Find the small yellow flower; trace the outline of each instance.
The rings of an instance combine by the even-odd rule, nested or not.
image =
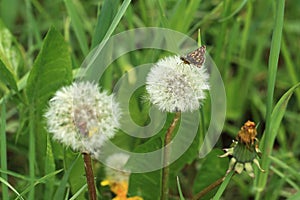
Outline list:
[[[137,196],[133,197],[127,197],[128,189],[128,184],[129,180],[130,172],[124,169],[129,157],[127,154],[120,153],[116,153],[108,157],[106,163],[111,167],[106,167],[105,171],[106,173],[106,179],[101,182],[101,186],[109,186],[111,191],[117,196],[112,199],[115,200],[143,200],[143,198]]]
[[[258,140],[256,137],[257,132],[255,127],[255,123],[248,120],[244,125],[239,132],[237,137],[237,141],[233,141],[231,148],[223,149],[227,152],[226,153],[218,157],[223,157],[232,156],[229,165],[227,172],[228,173],[234,169],[239,175],[244,169],[247,172],[250,177],[254,178],[252,163],[256,164],[259,169],[263,172],[265,171],[261,168],[257,158],[258,157],[260,156],[261,152],[258,147]]]

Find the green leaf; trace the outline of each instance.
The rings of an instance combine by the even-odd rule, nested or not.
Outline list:
[[[182,32],[187,32],[190,26],[191,26],[194,19],[194,18],[190,16],[195,16],[197,10],[202,2],[203,1],[196,0],[192,0],[188,1],[184,0],[180,0],[176,5],[173,10],[173,14],[171,19],[170,22],[170,28],[171,26],[173,30],[176,30]]]
[[[60,184],[57,190],[56,191],[53,199],[59,200],[63,200],[64,198],[65,189],[67,188],[68,181],[71,176],[71,172],[73,171],[74,165],[75,167],[78,163],[78,162],[82,161],[82,159],[78,159],[82,156],[79,154],[76,159],[73,159],[73,160],[70,164],[66,163],[67,164],[67,168],[60,182]],[[65,159],[65,161],[68,161],[70,159]],[[79,179],[78,177],[74,176],[75,177],[78,179]]]
[[[283,95],[275,106],[272,112],[271,117],[270,126],[272,127],[271,131],[272,141],[275,140],[280,125],[283,117],[285,113],[289,100],[293,94],[296,89],[300,86],[300,83],[297,84],[291,88]]]
[[[161,184],[162,170],[160,169],[155,171],[144,173],[131,174],[129,184],[128,195],[131,196],[140,196],[145,200],[158,200],[160,199],[161,191]],[[158,149],[161,148],[162,144],[162,140],[158,137],[159,138],[153,138],[141,145],[140,145],[136,148],[136,152],[150,152]],[[134,162],[134,160],[129,159],[128,163],[130,164],[130,162]],[[162,162],[161,160],[157,160],[157,162]],[[142,166],[143,164],[141,163],[137,163]]]
[[[16,78],[13,72],[2,62],[1,57],[0,59],[0,80],[5,84],[9,86],[16,91],[18,90],[18,88],[16,82]]]
[[[297,193],[292,196],[293,197],[288,198],[288,200],[296,200],[300,199],[300,191],[297,192]]]
[[[1,182],[11,189],[14,193],[18,195],[18,198],[24,200],[24,199],[20,193],[11,185],[8,183],[10,182],[8,182],[4,179],[1,177],[0,178],[0,182]]]
[[[218,156],[223,154],[223,151],[219,149],[213,149],[205,158],[205,159],[202,164],[200,170],[199,168],[198,173],[196,176],[193,187],[193,192],[194,194],[198,193],[211,184],[217,180],[225,175],[228,167],[228,159],[224,158],[219,158]],[[203,198],[204,199],[210,199],[215,193],[217,188],[215,188],[215,189],[206,194]]]
[[[218,200],[222,197],[221,196],[225,190],[229,183],[229,182],[234,174],[235,172],[236,171],[231,171],[231,172],[227,174],[223,182],[219,188],[217,192],[213,198],[213,200]]]
[[[23,63],[23,61],[22,55],[19,44],[15,41],[15,39],[8,29],[7,29],[0,19],[0,79],[3,83],[7,85],[16,91],[18,90],[17,83],[16,84],[18,67]]]
[[[81,50],[85,56],[86,55],[87,55],[89,51],[88,44],[87,40],[88,41],[84,31],[83,22],[78,12],[75,7],[74,2],[69,0],[64,0],[68,13],[69,14],[71,18],[71,22],[74,29],[75,34],[79,43]]]
[[[120,0],[105,0],[103,3],[100,13],[98,17],[97,25],[96,26],[92,41],[92,48],[93,48],[101,42],[110,26],[118,10],[118,5],[119,7]]]
[[[28,78],[26,88],[26,92],[29,105],[29,116],[30,136],[31,134],[29,157],[33,163],[37,162],[38,166],[40,170],[44,169],[47,143],[46,145],[46,135],[47,133],[44,127],[42,115],[48,101],[55,91],[59,89],[62,86],[71,82],[72,78],[71,61],[68,46],[61,34],[53,28],[51,28],[44,39],[43,45],[33,65]],[[35,157],[35,149],[38,149],[37,157]]]
[[[55,171],[55,165],[54,156],[53,154],[51,142],[50,135],[47,135],[47,147],[46,154],[45,169],[45,173],[47,174],[51,173]],[[55,180],[55,176],[54,175],[51,179],[50,177],[45,187],[44,199],[52,199],[52,197],[54,189]]]
[[[62,86],[70,83],[72,79],[72,74],[71,61],[68,46],[63,37],[56,29],[52,27],[47,34],[44,40],[42,48],[37,57],[34,63],[31,71],[27,81],[26,91],[29,102],[32,106],[33,104],[39,108],[45,108],[46,103],[53,93],[57,90]]]

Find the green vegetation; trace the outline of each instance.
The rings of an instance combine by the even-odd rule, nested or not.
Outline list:
[[[262,168],[267,172],[262,172],[255,167],[255,178],[248,177],[247,173],[237,174],[230,173],[220,185],[206,194],[202,199],[273,199],[300,199],[300,141],[298,126],[300,122],[300,58],[298,54],[300,50],[300,3],[296,0],[285,1],[223,0],[202,1],[198,0],[150,0],[144,1],[116,0],[90,1],[68,0],[31,0],[0,0],[0,162],[0,199],[6,200],[11,199],[88,199],[88,192],[84,169],[84,164],[80,154],[54,141],[45,128],[46,124],[43,116],[48,105],[48,101],[59,88],[72,82],[78,69],[91,50],[99,44],[108,40],[111,36],[131,29],[145,27],[156,27],[172,29],[187,35],[206,46],[208,52],[221,74],[225,87],[227,99],[219,99],[226,102],[226,119],[222,133],[213,151],[203,158],[198,159],[198,151],[210,122],[210,106],[208,98],[200,112],[199,129],[194,141],[186,152],[180,158],[169,166],[169,199],[191,199],[199,192],[224,176],[228,167],[229,159],[219,157],[237,135],[240,128],[249,119],[257,124],[257,136],[262,154],[260,161]],[[112,92],[118,79],[128,71],[139,65],[156,62],[170,53],[155,49],[142,49],[125,54],[111,64],[99,81],[99,85],[104,89]],[[162,169],[150,172],[131,174],[128,192],[128,196],[139,196],[147,200],[160,199],[162,187]],[[112,141],[121,148],[136,152],[150,152],[163,146],[164,135],[172,122],[175,114],[168,114],[164,127],[154,136],[147,139],[131,137],[120,130]],[[130,114],[136,124],[143,126],[149,124],[149,105],[143,99],[146,95],[145,87],[139,87],[130,100]],[[104,170],[105,165],[94,160],[93,165],[98,199],[112,199],[110,188],[100,184],[105,178]],[[201,33],[201,42],[199,38],[199,28]]]

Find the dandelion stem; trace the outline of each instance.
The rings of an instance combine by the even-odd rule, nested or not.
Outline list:
[[[173,120],[170,126],[167,131],[166,136],[165,134],[165,139],[164,146],[165,144],[164,150],[164,154],[163,159],[164,165],[162,177],[162,192],[161,194],[162,198],[160,199],[165,200],[169,199],[168,198],[169,192],[169,170],[170,172],[169,166],[169,162],[171,151],[171,150],[167,145],[171,142],[173,133],[177,123],[180,117],[181,113],[179,112],[178,111],[175,115]]]
[[[224,181],[225,177],[225,176],[217,180],[213,183],[207,187],[205,188],[194,196],[192,199],[193,200],[197,200],[201,198],[207,194],[209,192],[218,186]]]
[[[225,185],[229,184],[227,183],[228,180],[229,183],[229,181],[232,177],[232,176],[236,174],[233,170],[232,172],[229,173],[217,180],[210,185],[205,188],[194,196],[192,199],[193,200],[198,200],[205,196],[206,194],[217,187],[223,183],[223,181],[225,184],[225,182],[228,184]],[[227,180],[227,181],[224,182],[224,181],[226,178]],[[223,191],[223,189],[221,192],[222,195]],[[213,199],[215,199],[214,197]],[[219,191],[218,192],[219,194]]]
[[[96,191],[95,187],[93,171],[92,167],[90,154],[86,153],[82,153],[83,155],[85,169],[87,182],[88,188],[90,199],[91,200],[95,200],[97,199],[96,195]]]

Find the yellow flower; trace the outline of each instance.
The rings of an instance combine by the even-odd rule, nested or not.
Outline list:
[[[106,177],[106,179],[101,182],[101,186],[109,186],[111,191],[117,196],[112,199],[115,200],[143,200],[143,198],[137,196],[133,197],[127,197],[130,172],[124,168],[129,158],[129,155],[122,153],[115,153],[117,154],[113,154],[107,158],[106,163],[108,165],[105,169]]]
[[[117,196],[112,199],[114,200],[143,200],[143,198],[137,196],[131,197],[127,197],[128,189],[128,182],[125,181],[121,182],[112,182],[108,180],[105,180],[101,182],[101,186],[105,186],[108,185],[110,186],[110,190]]]

